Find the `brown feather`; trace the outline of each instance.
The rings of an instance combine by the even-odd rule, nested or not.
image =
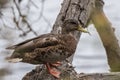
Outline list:
[[[15,49],[13,53],[10,57],[14,62],[14,60],[16,61],[22,58],[22,62],[24,62],[34,64],[49,63],[47,62],[52,63],[54,63],[55,62],[64,60],[70,56],[74,53],[77,45],[77,41],[75,40],[74,36],[70,34],[72,32],[78,29],[78,24],[75,22],[67,21],[69,22],[65,22],[64,27],[62,26],[63,29],[61,30],[65,31],[61,33],[63,34],[51,34],[53,33],[44,34],[34,38],[26,40],[26,41],[20,43],[7,48],[8,49]]]

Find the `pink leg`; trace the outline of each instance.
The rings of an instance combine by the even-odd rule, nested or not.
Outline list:
[[[57,67],[61,65],[61,63],[62,62],[58,61],[55,63],[50,63],[50,65]]]
[[[51,68],[50,64],[48,63],[46,63],[46,66],[50,74],[54,76],[56,78],[60,78],[60,72],[55,68]]]

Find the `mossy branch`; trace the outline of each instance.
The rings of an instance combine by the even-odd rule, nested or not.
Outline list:
[[[114,31],[114,29],[111,25],[111,24],[107,18],[104,12],[103,11],[103,2],[100,2],[100,0],[96,0],[96,4],[92,14],[91,17],[92,21],[95,26],[96,29],[99,34],[100,37],[102,41],[107,54],[108,63],[110,67],[110,71],[118,71],[116,72],[120,71],[120,49],[117,38],[116,37]]]

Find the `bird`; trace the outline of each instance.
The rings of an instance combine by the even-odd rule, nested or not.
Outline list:
[[[5,48],[8,49],[13,49],[14,51],[11,56],[6,58],[7,61],[10,62],[23,62],[33,64],[45,64],[47,68],[48,72],[56,78],[59,78],[61,73],[60,71],[55,68],[52,67],[55,66],[60,66],[60,62],[65,60],[73,54],[74,54],[75,50],[76,50],[77,42],[76,38],[71,34],[71,33],[75,31],[79,31],[87,33],[89,32],[85,30],[85,29],[81,27],[77,20],[73,19],[69,19],[64,21],[61,27],[62,29],[61,34],[56,34],[50,33],[44,34],[34,38],[30,39],[27,40],[12,46]]]

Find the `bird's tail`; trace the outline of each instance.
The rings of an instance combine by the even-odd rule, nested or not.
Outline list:
[[[17,46],[14,45],[14,46],[7,47],[6,49],[15,49]]]
[[[24,59],[20,58],[16,58],[6,57],[5,60],[12,63],[16,63],[22,61]]]

